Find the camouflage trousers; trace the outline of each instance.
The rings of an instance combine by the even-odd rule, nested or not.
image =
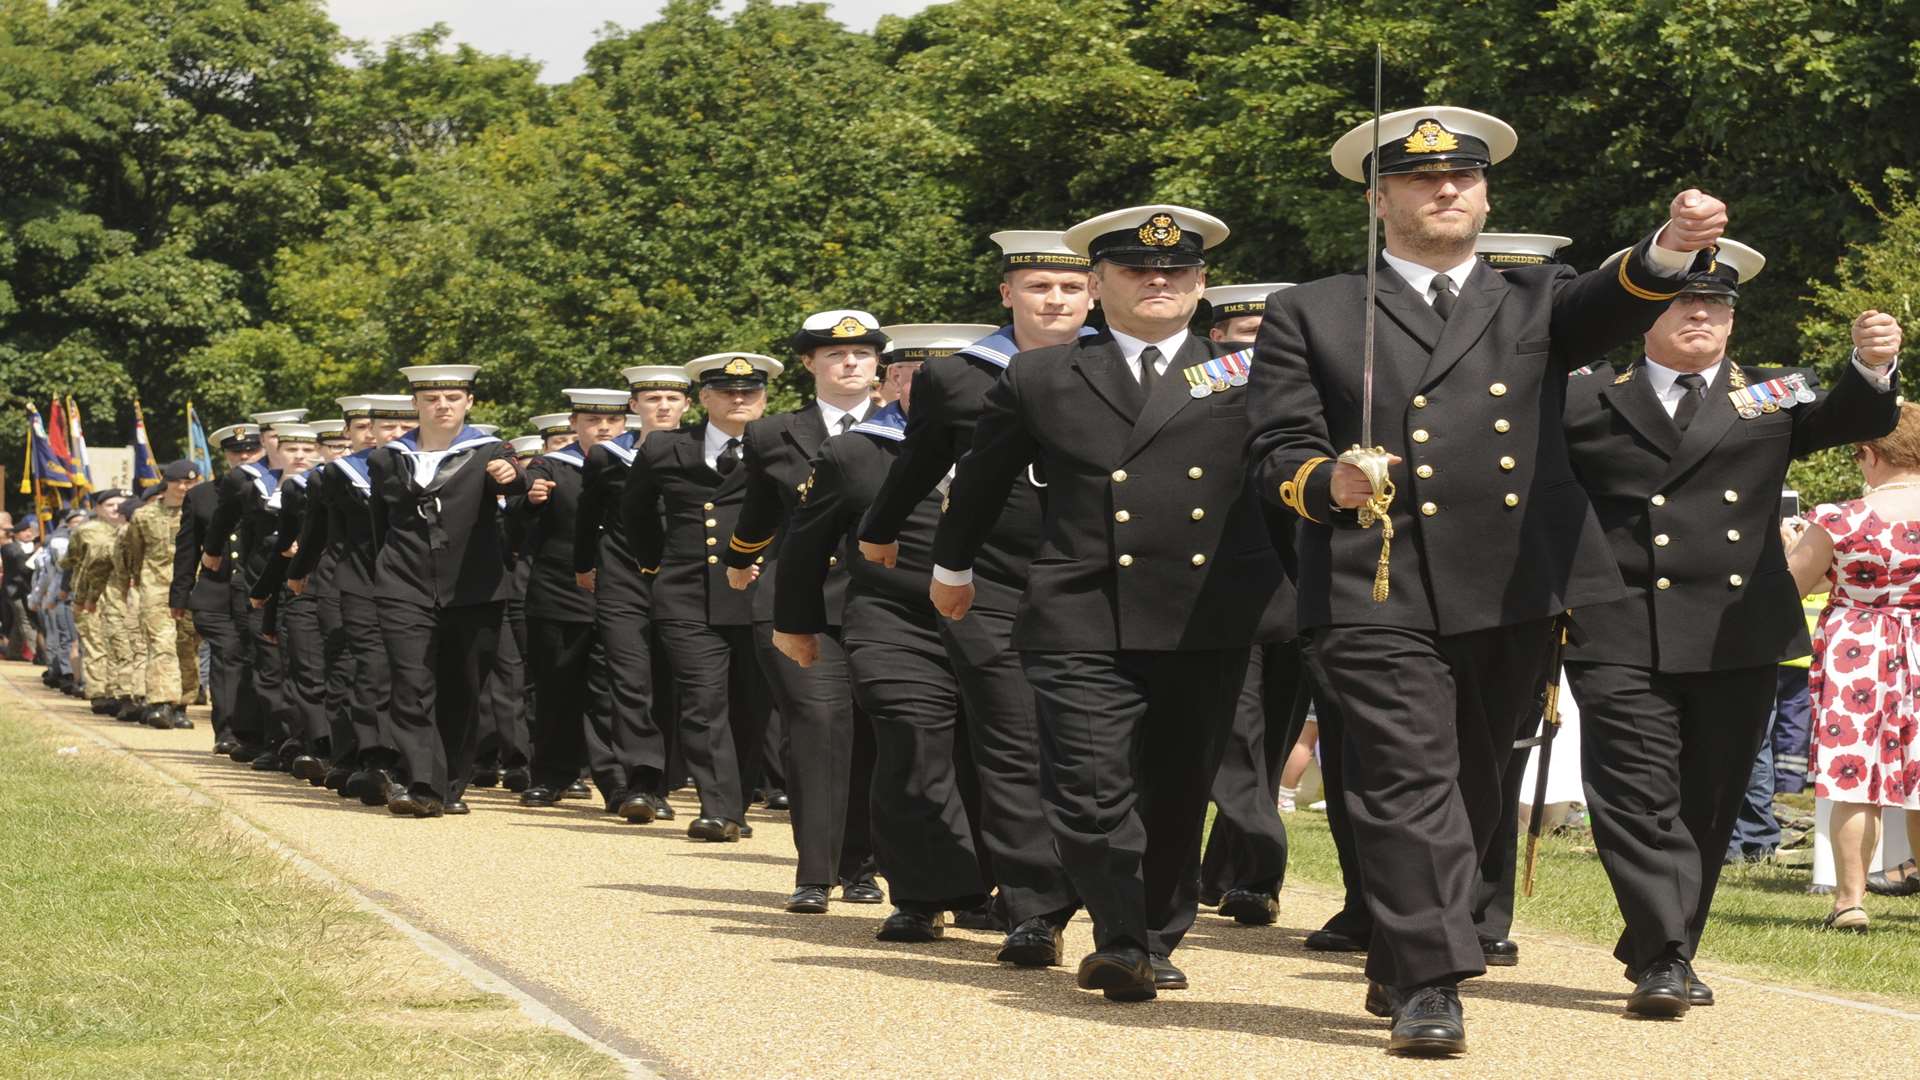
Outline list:
[[[184,706],[192,704],[198,688],[198,638],[190,619],[174,619],[168,606],[168,590],[164,585],[142,585],[135,590],[139,600],[137,616],[140,650],[138,661],[144,672],[145,699],[151,703],[170,703]]]

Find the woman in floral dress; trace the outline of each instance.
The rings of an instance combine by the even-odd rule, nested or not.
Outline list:
[[[1883,438],[1854,446],[1854,455],[1868,488],[1863,498],[1816,507],[1807,520],[1787,522],[1789,562],[1802,594],[1831,589],[1814,639],[1809,689],[1814,708],[1814,740],[1811,771],[1817,795],[1833,802],[1832,830],[1837,880],[1825,926],[1864,933],[1869,919],[1861,905],[1868,883],[1867,869],[1878,845],[1881,808],[1905,809],[1909,842],[1920,843],[1920,669],[1920,467],[1920,405],[1906,403],[1896,429]],[[1881,891],[1920,893],[1920,876],[1911,860],[1887,875]]]

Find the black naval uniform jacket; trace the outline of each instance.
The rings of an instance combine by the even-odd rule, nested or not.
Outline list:
[[[403,601],[429,608],[457,607],[506,600],[512,588],[512,557],[501,535],[499,497],[523,494],[527,485],[509,444],[467,426],[458,435],[428,484],[416,482],[411,454],[418,451],[417,429],[370,452],[368,459],[372,532],[376,554],[373,599]],[[516,476],[506,485],[497,484],[486,472],[486,465],[496,459],[516,464]]]
[[[542,478],[555,482],[544,503],[535,504],[522,494],[509,502],[509,511],[525,526],[526,534],[519,547],[531,565],[526,586],[524,603],[527,617],[558,622],[593,623],[595,594],[579,587],[574,577],[577,517],[583,488],[585,457],[576,443],[536,457],[525,466],[527,486]]]
[[[303,515],[298,550],[287,570],[288,577],[314,579],[325,565],[332,564],[332,588],[338,593],[365,597],[372,595],[374,553],[367,460],[372,448],[332,460],[316,469],[307,486],[307,512]]]
[[[744,465],[736,466],[725,479],[704,461],[705,423],[669,432],[651,432],[636,452],[621,495],[622,519],[635,562],[645,571],[654,571],[653,619],[742,627],[752,623],[752,599],[758,583],[743,592],[730,588],[720,554],[735,527],[744,498],[747,476]]]
[[[1383,530],[1360,528],[1356,512],[1335,509],[1329,492],[1335,457],[1361,441],[1366,276],[1360,271],[1321,279],[1270,295],[1256,345],[1251,382],[1254,475],[1263,497],[1303,518],[1298,538],[1300,626],[1380,625],[1458,634],[1550,617],[1562,611],[1617,599],[1623,589],[1586,493],[1573,473],[1561,420],[1569,373],[1650,327],[1680,286],[1647,263],[1651,235],[1622,258],[1582,275],[1561,264],[1496,270],[1478,264],[1459,289],[1450,318],[1445,321],[1383,260],[1378,270],[1373,436],[1375,443],[1405,459],[1388,473],[1397,490],[1391,509],[1390,595],[1384,603],[1371,598]]]
[[[1247,388],[1236,386],[1202,399],[1192,397],[1182,372],[1231,350],[1191,334],[1146,400],[1112,336],[1102,333],[1019,354],[987,395],[971,448],[958,467],[935,543],[935,564],[954,570],[970,569],[1012,487],[1038,465],[1047,483],[1040,549],[1033,560],[1013,632],[1013,647],[1025,651],[1178,651],[1226,649],[1293,637],[1293,597],[1264,507],[1249,485],[1244,451],[1248,434]]]
[[[292,557],[287,552],[298,539],[311,505],[309,485],[317,465],[306,472],[284,476],[277,490],[267,503],[275,515],[274,534],[268,545],[272,552],[262,573],[253,583],[250,594],[253,599],[270,600],[276,597],[288,577]]]
[[[239,557],[226,565],[240,572],[240,584],[247,589],[264,574],[275,551],[273,545],[277,524],[277,506],[268,503],[281,481],[278,473],[261,461],[238,466],[220,481],[218,501],[211,528],[202,539],[203,554],[226,557],[231,545],[237,545]]]
[[[1728,393],[1796,372],[1777,368],[1743,369],[1726,359],[1683,436],[1656,397],[1639,361],[1620,370],[1603,364],[1570,379],[1565,416],[1573,465],[1595,508],[1627,588],[1625,598],[1575,610],[1584,641],[1569,646],[1567,661],[1631,665],[1676,674],[1772,665],[1810,652],[1803,610],[1779,537],[1780,494],[1791,459],[1822,449],[1881,437],[1898,422],[1898,394],[1879,391],[1848,362],[1831,392],[1748,419],[1740,416]],[[1798,371],[1813,388],[1812,372]]]
[[[904,442],[863,523],[860,539],[874,544],[898,541],[909,517],[919,510],[926,495],[936,489],[971,445],[988,390],[999,380],[1009,361],[999,349],[1012,349],[1012,328],[1007,327],[979,343],[948,356],[927,359],[915,374]],[[1037,470],[1013,483],[996,524],[975,555],[976,607],[1013,613],[1026,584],[1029,564],[1040,546],[1044,480]]]
[[[758,563],[763,568],[754,592],[753,617],[755,622],[773,621],[779,559],[784,546],[784,529],[799,504],[811,472],[813,459],[829,436],[823,414],[815,402],[799,409],[750,422],[743,431],[741,467],[747,472],[746,491],[735,528],[720,557],[725,567],[744,569]],[[827,605],[833,626],[841,625],[839,614],[845,602],[848,574],[839,565],[836,557],[826,581]]]
[[[213,535],[221,487],[212,481],[193,486],[187,493],[175,546],[173,575],[169,590],[169,608],[195,611],[233,613],[231,574],[239,556],[237,533],[229,529],[225,545],[210,545],[209,540]],[[224,561],[219,570],[207,570],[201,563],[202,555],[209,546],[215,546]]]
[[[828,583],[836,558],[850,569],[845,601],[845,635],[851,640],[887,640],[891,629],[904,624],[931,633],[939,621],[926,587],[932,570],[932,542],[940,517],[941,493],[930,489],[895,534],[901,546],[894,568],[859,557],[857,547],[863,517],[882,488],[905,443],[897,408],[889,405],[844,435],[828,438],[816,458],[806,492],[789,523],[782,554],[787,566],[776,588],[774,628],[787,633],[823,633],[840,623],[828,597]]]
[[[626,610],[650,611],[653,575],[643,572],[634,557],[621,512],[623,490],[635,455],[639,433],[629,432],[591,448],[582,471],[582,488],[576,513],[573,552],[575,574],[595,572],[595,604],[613,604]]]

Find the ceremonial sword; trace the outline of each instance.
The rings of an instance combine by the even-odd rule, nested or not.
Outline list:
[[[1377,300],[1378,222],[1380,123],[1382,111],[1383,45],[1376,43],[1371,152],[1368,159],[1368,202],[1366,286],[1363,356],[1363,406],[1361,440],[1339,456],[1338,462],[1355,465],[1367,476],[1373,494],[1357,511],[1358,522],[1364,530],[1378,521],[1382,528],[1382,542],[1372,593],[1374,602],[1383,602],[1388,598],[1390,545],[1394,535],[1389,509],[1396,490],[1388,474],[1389,453],[1373,441],[1373,410],[1375,362],[1375,331]]]
[[[1518,741],[1513,745],[1516,750],[1538,747],[1540,751],[1528,830],[1523,887],[1523,896],[1534,896],[1534,875],[1538,843],[1542,830],[1552,744],[1560,725],[1559,715],[1560,667],[1568,636],[1566,616],[1562,615],[1554,621],[1554,635],[1540,733],[1532,738]]]

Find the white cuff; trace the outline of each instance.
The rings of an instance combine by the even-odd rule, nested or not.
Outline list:
[[[1660,231],[1647,249],[1647,261],[1656,272],[1666,276],[1676,276],[1685,272],[1691,267],[1696,253],[1690,252],[1671,251],[1660,246],[1659,238],[1671,223],[1670,220]]]
[[[1851,360],[1857,371],[1878,391],[1885,392],[1894,388],[1894,375],[1897,371],[1899,362],[1897,357],[1885,367],[1876,369],[1864,363],[1856,347],[1851,354]]]
[[[951,587],[970,586],[973,581],[973,572],[970,568],[962,570],[953,570],[936,564],[932,570],[932,576],[935,582]]]

